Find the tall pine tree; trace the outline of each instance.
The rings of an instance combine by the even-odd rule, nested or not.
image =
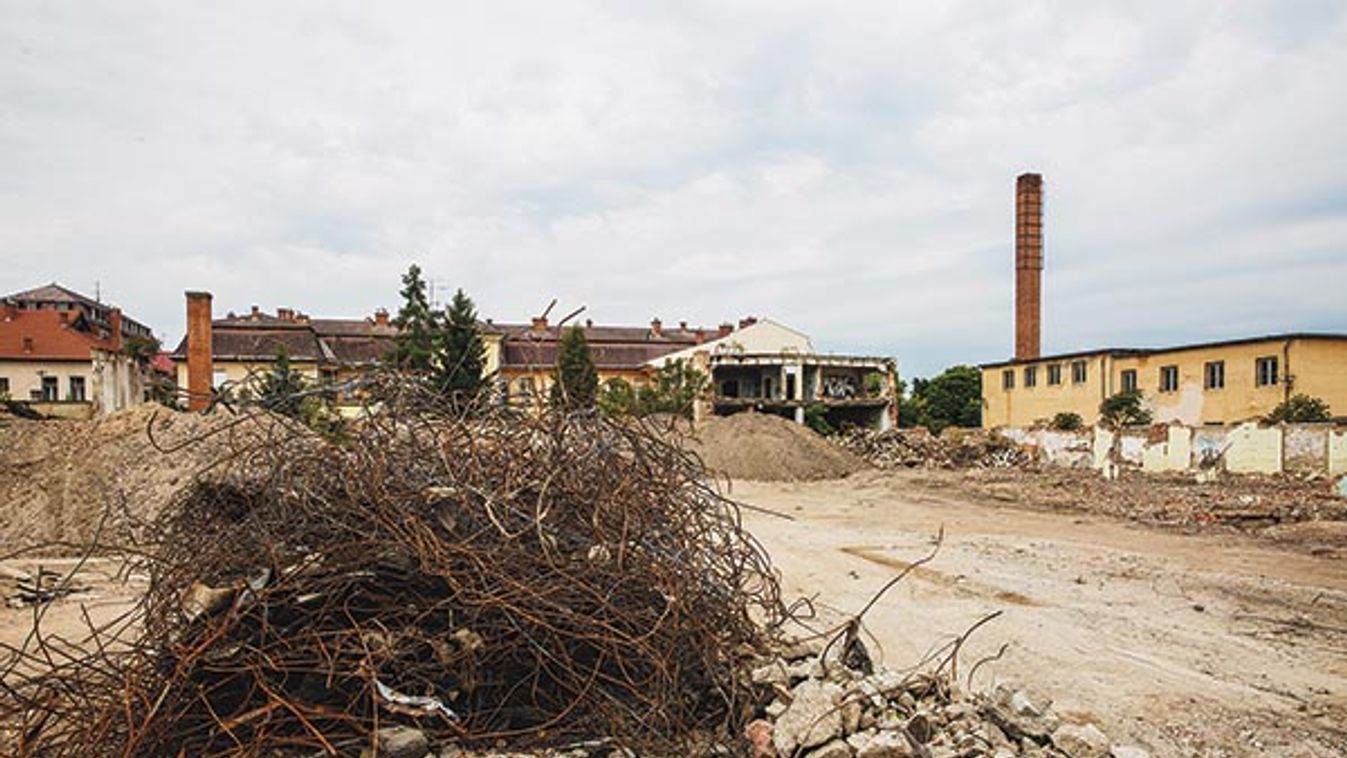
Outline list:
[[[436,362],[435,383],[440,392],[448,394],[454,404],[462,409],[471,406],[478,398],[487,385],[490,378],[484,375],[486,363],[486,348],[477,327],[477,316],[473,302],[460,288],[455,294],[445,315],[443,333],[443,348]]]
[[[433,369],[439,331],[439,316],[430,306],[427,296],[427,287],[418,265],[412,264],[402,278],[403,289],[399,292],[404,301],[393,322],[398,329],[394,348],[386,359],[397,369],[418,372],[429,372]]]
[[[564,331],[560,341],[557,361],[550,399],[554,406],[568,410],[590,409],[595,406],[598,387],[598,377],[583,331],[578,327],[572,327]]]

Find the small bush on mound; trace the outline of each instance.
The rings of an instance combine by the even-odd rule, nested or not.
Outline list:
[[[377,393],[383,409],[342,442],[321,438],[294,422],[270,419],[263,439],[240,444],[219,459],[219,469],[187,490],[149,528],[150,546],[139,564],[152,578],[143,605],[116,630],[102,629],[97,645],[67,646],[43,638],[22,657],[27,667],[45,659],[56,663],[21,673],[11,664],[0,699],[0,718],[26,735],[10,754],[25,756],[283,756],[359,752],[381,727],[412,725],[442,742],[536,746],[597,737],[668,752],[696,729],[733,740],[752,705],[746,658],[765,643],[763,625],[783,618],[776,584],[764,552],[739,525],[737,509],[709,486],[694,458],[638,425],[622,424],[594,411],[510,418],[481,409],[465,416],[440,411],[416,386],[389,380]]]

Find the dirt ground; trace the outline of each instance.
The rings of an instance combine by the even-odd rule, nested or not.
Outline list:
[[[959,484],[960,474],[898,471],[811,483],[736,482],[732,494],[739,500],[792,516],[793,521],[748,511],[745,520],[779,565],[786,594],[814,596],[823,620],[859,609],[886,580],[931,549],[932,539],[943,524],[946,536],[936,558],[891,590],[865,617],[887,665],[902,669],[992,611],[1004,612],[971,637],[963,653],[964,669],[1006,644],[1004,656],[976,671],[975,689],[1009,681],[1054,704],[1068,718],[1097,723],[1117,742],[1144,746],[1159,756],[1347,756],[1347,570],[1340,558],[1282,546],[1256,536],[1227,532],[1187,534],[1105,516],[1033,509]]]
[[[935,558],[890,591],[865,617],[875,647],[892,668],[910,666],[987,614],[1003,612],[970,638],[961,657],[965,677],[973,663],[1006,645],[1003,657],[978,668],[972,687],[979,689],[1010,681],[1070,719],[1099,724],[1115,742],[1144,746],[1157,756],[1347,756],[1347,569],[1342,552],[1309,540],[1286,540],[1269,531],[1222,528],[1220,524],[1170,523],[1081,511],[1051,478],[1022,482],[1020,474],[899,469],[819,482],[734,482],[731,497],[790,516],[792,520],[746,510],[745,521],[777,562],[786,595],[814,597],[822,625],[860,608],[889,579],[929,550],[941,525],[946,536]],[[144,588],[143,581],[119,582],[113,562],[94,560],[83,574],[90,590],[45,606],[45,633],[80,638],[85,611],[96,621],[108,621],[127,609]],[[3,607],[0,611],[0,642],[16,646],[29,635],[35,610]],[[68,569],[73,560],[36,558],[0,562],[0,581],[8,594],[17,571]]]

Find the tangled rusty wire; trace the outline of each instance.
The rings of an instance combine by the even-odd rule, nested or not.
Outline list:
[[[347,755],[374,744],[379,727],[412,724],[438,740],[468,744],[553,745],[600,736],[628,746],[669,749],[690,732],[735,735],[752,699],[745,666],[769,626],[782,618],[778,587],[764,552],[741,527],[736,505],[720,496],[693,457],[650,426],[588,413],[529,415],[482,407],[467,415],[439,408],[414,381],[377,377],[363,416],[342,439],[329,439],[270,415],[251,416],[254,427],[146,528],[147,541],[128,561],[150,576],[148,593],[133,614],[75,644],[43,638],[11,653],[0,691],[0,721],[11,726],[3,752],[20,756],[200,756]]]

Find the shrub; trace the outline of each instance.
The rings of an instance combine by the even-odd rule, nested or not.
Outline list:
[[[833,434],[837,431],[829,422],[826,417],[827,407],[821,403],[815,403],[805,407],[804,420],[806,425],[815,432],[823,436],[828,436]]]
[[[1051,428],[1064,431],[1072,431],[1079,430],[1083,425],[1083,420],[1079,414],[1072,412],[1058,412],[1052,419],[1050,423]]]
[[[1101,402],[1099,410],[1101,423],[1107,426],[1114,427],[1133,425],[1142,425],[1151,423],[1153,417],[1151,412],[1142,406],[1143,395],[1139,390],[1131,390],[1117,393]]]
[[[1329,405],[1321,399],[1303,394],[1297,394],[1278,405],[1265,419],[1270,423],[1287,423],[1320,422],[1332,420],[1332,416]]]

